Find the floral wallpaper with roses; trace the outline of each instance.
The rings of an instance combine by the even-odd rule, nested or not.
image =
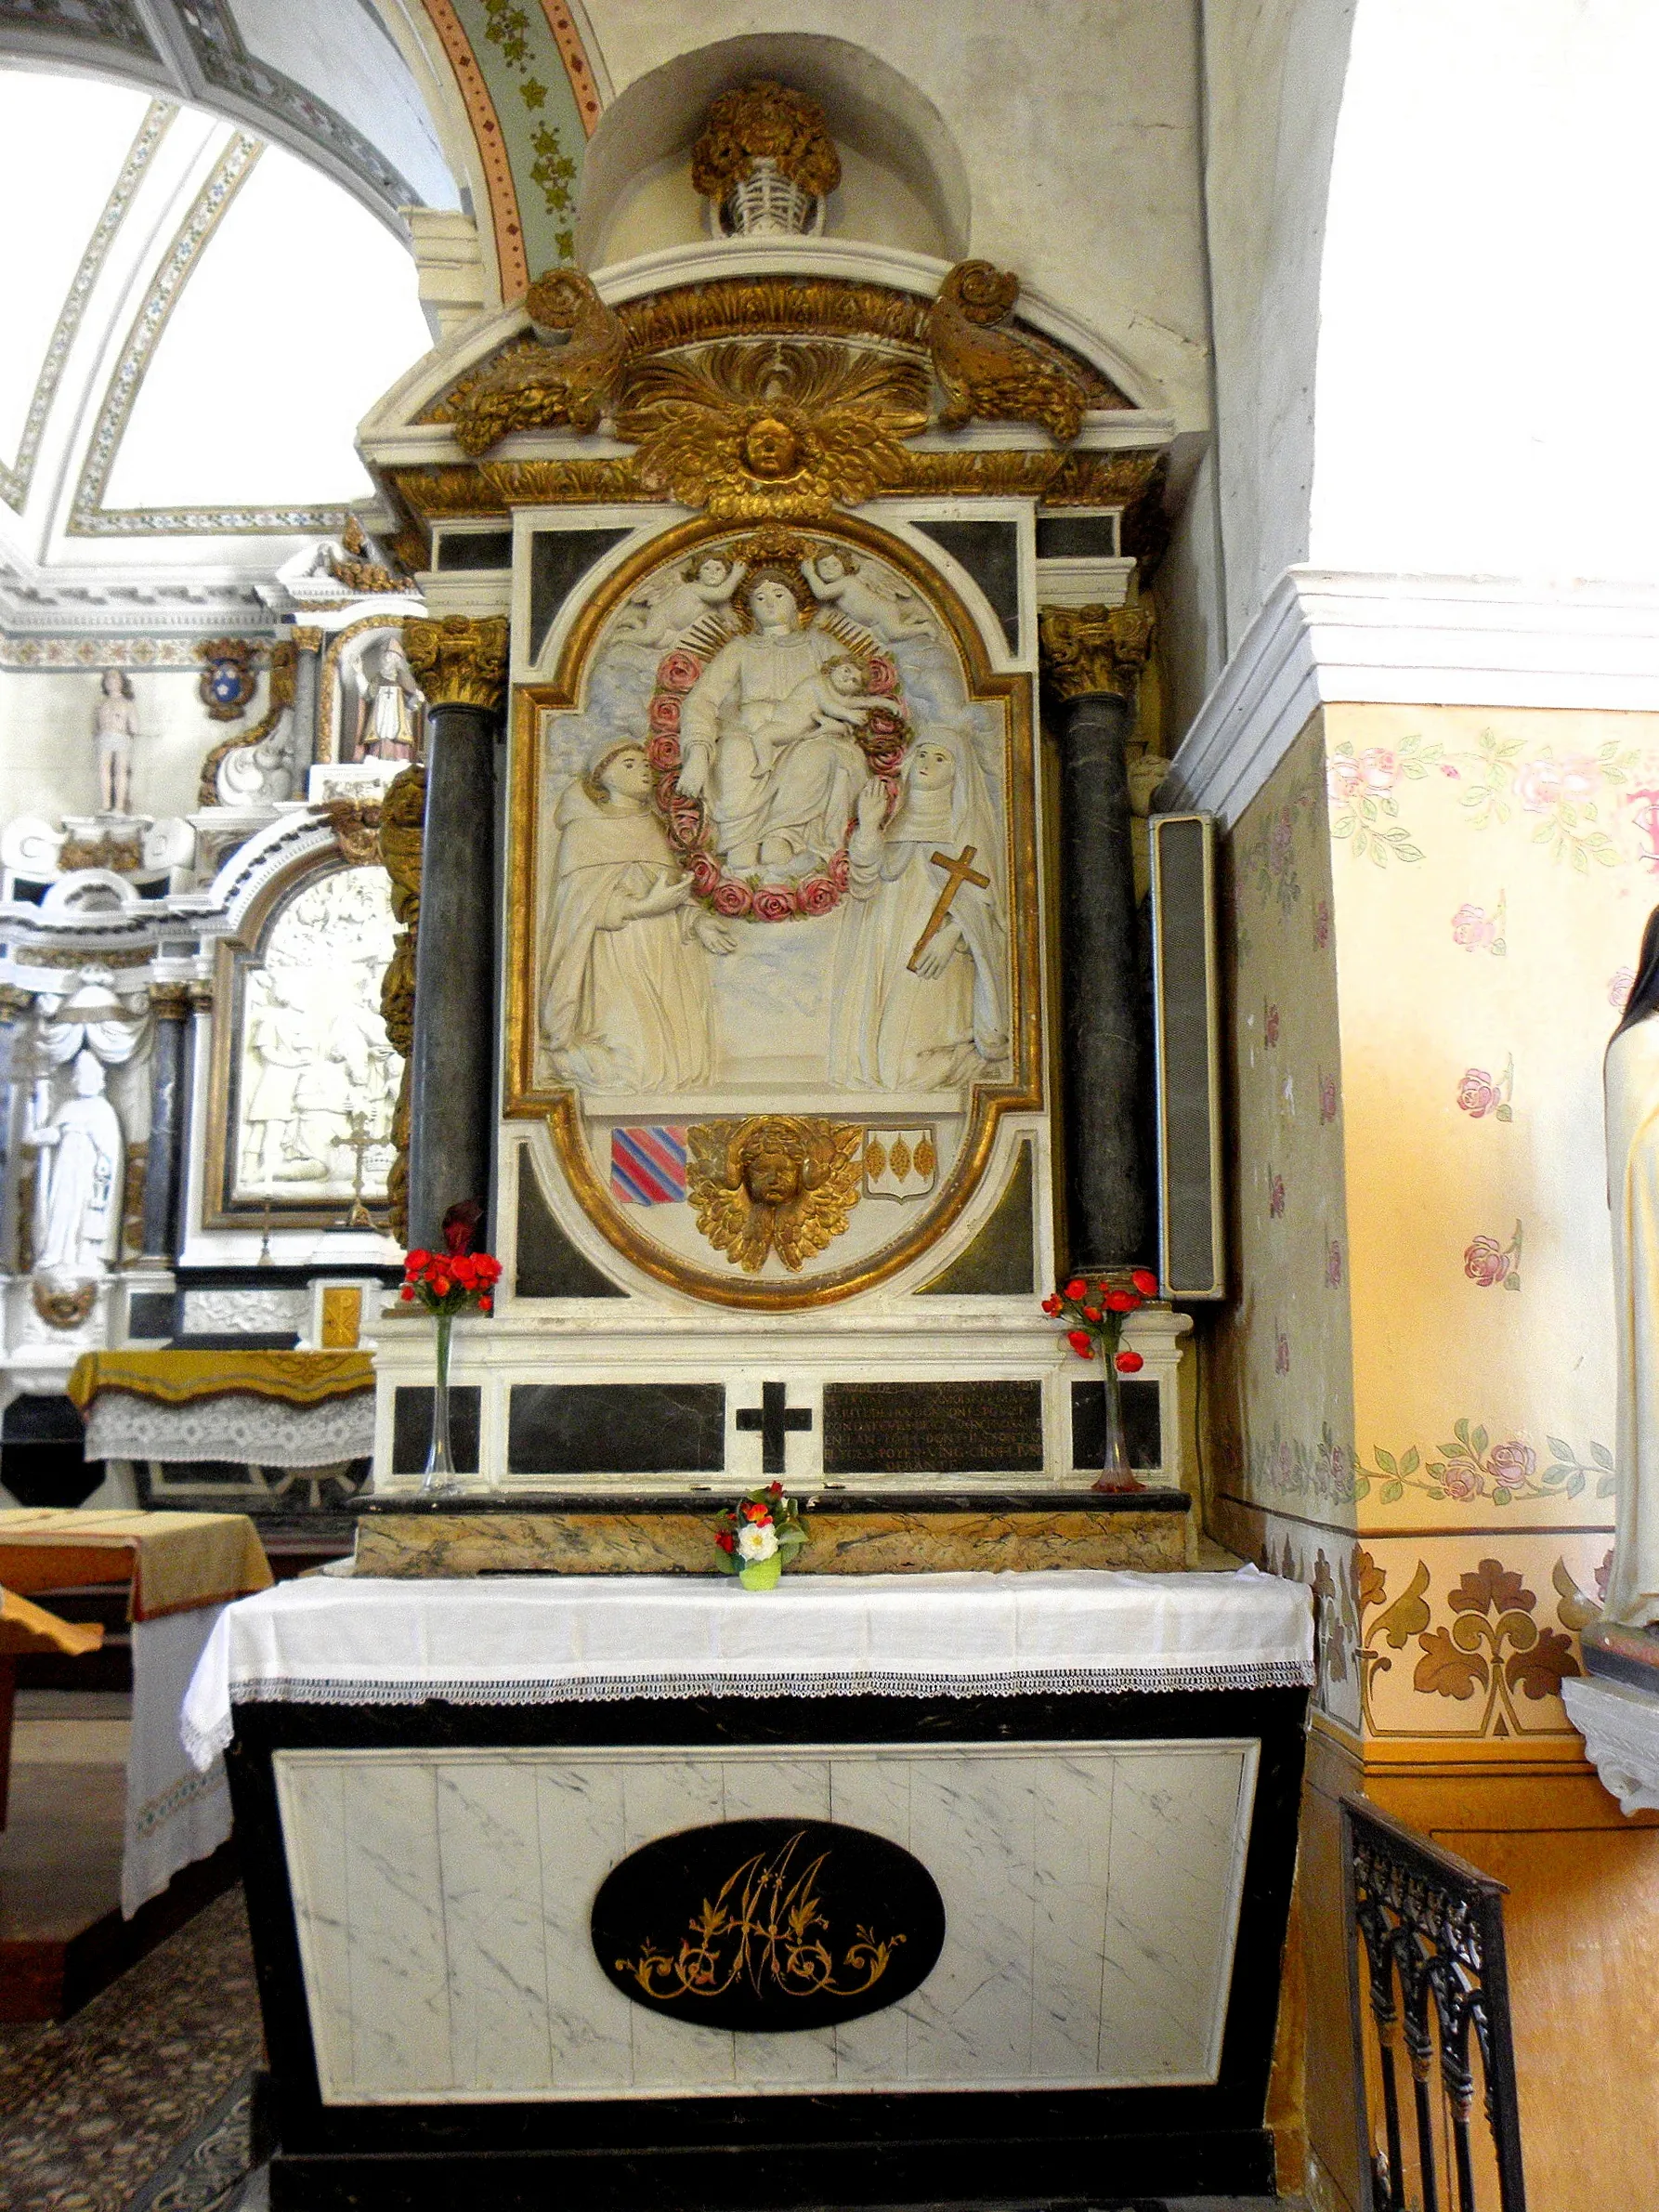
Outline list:
[[[1561,1734],[1567,1726],[1558,1693],[1605,1571],[1615,1491],[1613,1357],[1600,1058],[1626,996],[1646,915],[1659,900],[1659,716],[1572,712],[1329,705],[1308,726],[1228,838],[1239,1301],[1213,1339],[1211,1523],[1235,1549],[1310,1581],[1320,1596],[1323,1706],[1368,1734]]]

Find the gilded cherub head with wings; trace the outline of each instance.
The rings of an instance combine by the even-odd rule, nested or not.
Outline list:
[[[791,1272],[845,1230],[850,1208],[858,1201],[862,1137],[859,1128],[814,1118],[764,1115],[694,1126],[688,1132],[691,1166],[688,1194],[701,1233],[736,1265],[755,1275],[773,1250]]]

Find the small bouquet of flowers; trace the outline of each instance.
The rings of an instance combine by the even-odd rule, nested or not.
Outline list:
[[[440,1318],[451,1318],[475,1305],[486,1315],[492,1311],[493,1289],[503,1271],[501,1263],[489,1253],[473,1254],[451,1250],[435,1253],[417,1249],[407,1255],[400,1298],[406,1302],[418,1301],[426,1311]]]
[[[792,1564],[806,1542],[806,1530],[796,1504],[784,1496],[781,1484],[751,1491],[719,1518],[714,1535],[723,1571],[737,1576],[745,1590],[759,1590],[776,1588],[784,1567]]]
[[[1121,1344],[1124,1319],[1158,1295],[1158,1279],[1147,1269],[1138,1268],[1090,1280],[1077,1276],[1042,1302],[1043,1313],[1066,1324],[1066,1342],[1080,1359],[1094,1359],[1098,1347],[1103,1362],[1103,1474],[1093,1487],[1104,1490],[1140,1489],[1130,1464],[1124,1424],[1119,1378],[1138,1373],[1145,1364],[1141,1354]]]

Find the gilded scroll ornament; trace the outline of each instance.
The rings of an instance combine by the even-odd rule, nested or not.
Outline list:
[[[793,1273],[846,1230],[851,1208],[858,1202],[864,1140],[863,1128],[816,1118],[759,1115],[691,1126],[688,1134],[691,1171],[686,1191],[701,1233],[738,1267],[757,1275],[772,1251]]]
[[[404,625],[404,653],[430,706],[465,705],[493,711],[501,705],[507,676],[508,624],[504,617],[476,619],[452,616],[435,621],[411,621]]]
[[[407,1238],[409,1154],[411,1128],[410,1065],[412,1052],[415,972],[420,901],[425,791],[425,770],[409,767],[388,785],[379,810],[378,854],[391,880],[391,910],[399,930],[382,982],[381,1011],[389,1041],[402,1061],[402,1073],[390,1127],[395,1157],[387,1177],[387,1224],[399,1244]]]
[[[454,414],[455,438],[467,453],[480,456],[512,431],[566,425],[583,434],[597,429],[628,351],[628,335],[620,320],[600,298],[588,276],[568,266],[545,273],[529,290],[525,303],[538,344],[505,353],[460,401]]]
[[[1110,694],[1128,699],[1134,697],[1136,679],[1149,658],[1154,632],[1154,613],[1149,604],[1135,603],[1109,609],[1103,605],[1043,609],[1039,615],[1039,638],[1043,678],[1059,700],[1067,700],[1090,694]]]
[[[926,426],[926,387],[918,364],[825,343],[751,345],[730,342],[691,356],[645,364],[631,375],[617,433],[638,445],[635,464],[642,484],[721,518],[742,519],[821,513],[836,504],[858,504],[904,477],[904,440]]]
[[[219,805],[218,770],[228,755],[260,745],[271,737],[285,712],[293,707],[295,686],[296,646],[292,637],[276,640],[269,648],[269,693],[267,712],[253,728],[225,740],[211,750],[202,762],[199,781],[198,805],[209,807]]]
[[[350,590],[364,596],[390,595],[406,588],[406,582],[372,557],[372,551],[356,516],[346,516],[338,547],[331,547],[326,556],[329,575]]]
[[[944,429],[960,429],[974,419],[1034,423],[1046,429],[1061,443],[1071,443],[1078,435],[1088,397],[1081,380],[1057,360],[1047,357],[1025,338],[998,326],[1012,312],[1019,294],[1019,278],[981,259],[959,263],[947,275],[929,318],[928,332],[934,373],[946,398],[937,420]]]

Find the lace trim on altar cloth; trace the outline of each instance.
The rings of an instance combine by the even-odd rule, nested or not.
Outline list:
[[[341,1707],[416,1706],[430,1700],[477,1707],[708,1697],[809,1697],[865,1695],[959,1698],[1052,1694],[1109,1695],[1303,1688],[1313,1682],[1313,1668],[1300,1659],[1279,1657],[1208,1662],[1162,1661],[1145,1665],[1010,1669],[980,1673],[895,1673],[874,1670],[764,1673],[674,1672],[533,1679],[406,1682],[369,1678],[329,1680],[274,1675],[244,1678],[229,1686],[232,1704],[279,1702]],[[228,1747],[234,1726],[228,1717],[204,1735],[185,1722],[185,1741],[199,1762]]]

